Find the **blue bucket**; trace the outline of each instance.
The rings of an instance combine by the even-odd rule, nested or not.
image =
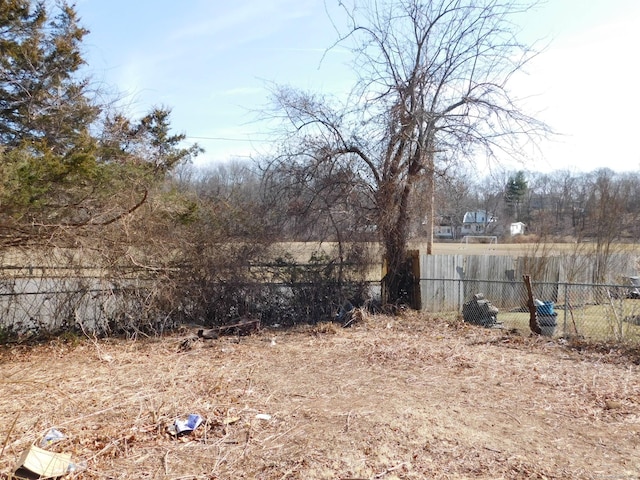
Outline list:
[[[554,302],[550,301],[544,301],[542,305],[537,306],[537,313],[540,315],[545,315],[550,316],[554,315]]]

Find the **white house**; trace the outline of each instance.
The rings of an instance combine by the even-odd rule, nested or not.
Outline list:
[[[435,221],[433,227],[433,237],[441,239],[453,239],[457,237],[457,231],[455,226],[454,216],[447,214],[439,214],[435,216]],[[426,217],[422,223],[423,229],[426,229],[428,224],[428,220]],[[426,234],[426,230],[424,230]]]
[[[510,235],[513,236],[522,235],[525,233],[526,225],[522,222],[515,222],[510,224]]]
[[[461,235],[484,235],[487,231],[491,223],[497,222],[497,218],[493,215],[483,210],[479,210],[475,211],[470,211],[465,213],[461,229]]]
[[[454,239],[454,227],[450,225],[434,225],[434,237],[446,239]]]

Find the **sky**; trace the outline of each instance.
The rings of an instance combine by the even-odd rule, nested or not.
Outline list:
[[[329,49],[337,38],[326,11],[335,8],[339,0],[142,0],[76,0],[76,8],[83,26],[90,31],[83,44],[87,70],[94,82],[108,92],[119,93],[120,103],[132,117],[140,117],[156,106],[170,107],[173,131],[186,134],[190,143],[196,142],[207,151],[196,159],[195,165],[205,166],[234,159],[245,159],[269,149],[271,135],[268,127],[259,120],[261,112],[268,107],[270,87],[278,83],[316,92],[341,95],[349,90],[353,78],[349,63],[351,54],[343,48]],[[640,2],[633,0],[549,0],[522,19],[522,37],[527,41],[539,40],[547,47],[514,82],[511,89],[520,97],[526,97],[528,111],[547,123],[557,135],[539,143],[525,169],[535,171],[569,170],[589,171],[605,167],[618,171],[640,170],[640,151],[635,140],[640,132],[639,60],[640,34]]]

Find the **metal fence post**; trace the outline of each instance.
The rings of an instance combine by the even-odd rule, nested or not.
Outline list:
[[[567,321],[568,305],[569,301],[568,296],[568,283],[564,283],[564,300],[563,317],[564,315],[563,324],[563,335],[567,335],[568,331],[567,330]]]

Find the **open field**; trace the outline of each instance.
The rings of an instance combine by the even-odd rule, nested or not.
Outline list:
[[[518,256],[529,255],[533,256],[569,254],[575,252],[587,253],[593,249],[595,244],[591,243],[501,243],[496,244],[480,243],[444,242],[434,242],[433,247],[433,254],[440,255],[509,255]],[[329,242],[318,243],[314,242],[288,242],[276,244],[276,246],[291,253],[296,258],[302,260],[308,259],[311,253],[319,249],[328,249],[335,248],[336,244]],[[610,252],[636,252],[640,255],[640,244],[613,244]],[[427,242],[419,239],[409,241],[409,248],[426,252]],[[370,242],[371,247],[379,247]]]
[[[293,330],[264,330],[252,336],[189,341],[191,331],[160,339],[92,341],[73,337],[34,347],[17,346],[0,349],[0,449],[0,478],[8,478],[21,452],[55,426],[67,437],[49,448],[73,454],[73,461],[86,466],[75,478],[108,479],[449,479],[640,479],[640,355],[607,347],[598,352],[576,345],[577,349],[546,338],[533,338],[410,314],[398,317],[372,316],[348,330],[327,323]],[[167,425],[196,412],[206,421],[191,434],[176,438],[167,433]]]
[[[492,244],[452,242],[434,242],[433,247],[433,254],[440,255],[496,255],[531,256],[569,254],[579,252],[584,254],[590,252],[595,245],[591,243],[505,243]],[[7,265],[19,266],[40,265],[57,266],[71,264],[77,266],[87,265],[92,266],[97,262],[89,260],[86,252],[62,249],[38,251],[15,249],[6,249],[0,253],[0,266]],[[338,249],[336,242],[282,242],[273,244],[273,251],[282,254],[288,253],[296,260],[302,263],[307,262],[313,253],[320,251],[334,252]],[[637,252],[640,256],[640,244],[613,244],[610,252]],[[419,238],[409,242],[409,248],[426,252],[427,243]],[[380,244],[363,242],[363,245],[367,245],[376,259],[381,255]]]

